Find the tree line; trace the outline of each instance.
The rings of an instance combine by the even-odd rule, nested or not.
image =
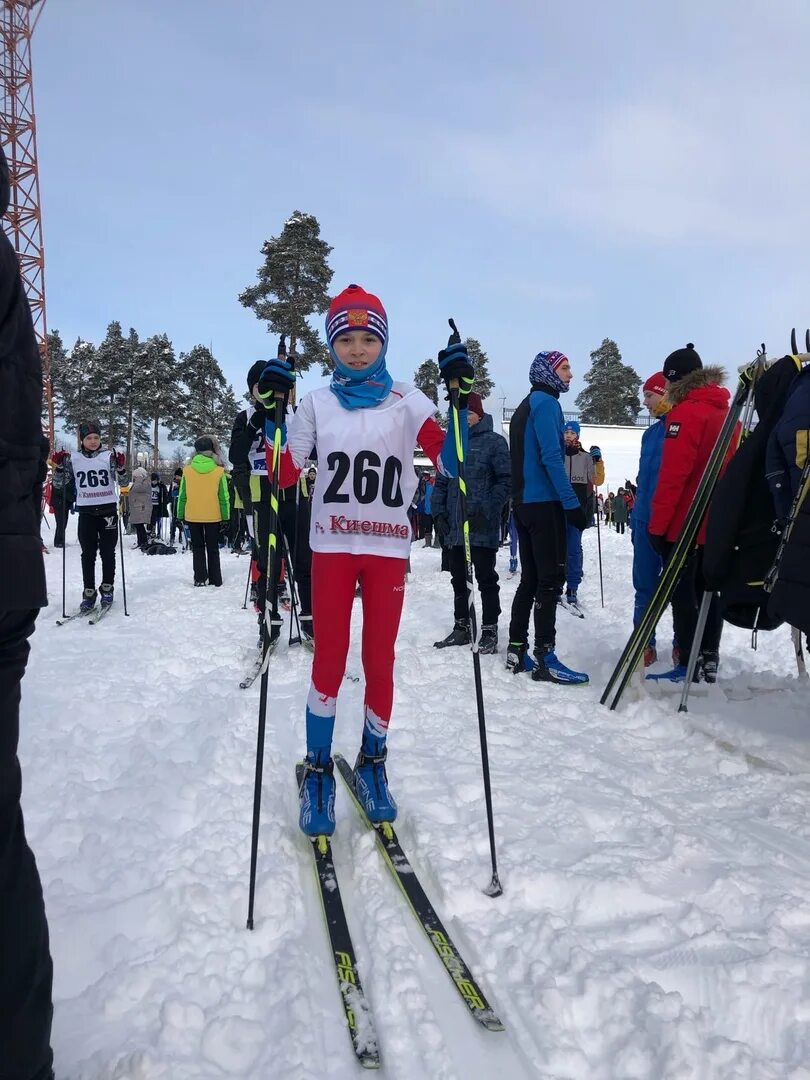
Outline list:
[[[49,334],[48,343],[56,411],[70,429],[76,429],[82,420],[98,419],[105,445],[123,448],[129,465],[144,446],[151,452],[154,469],[159,465],[161,428],[167,431],[169,439],[189,445],[201,434],[209,434],[227,443],[235,415],[241,407],[210,348],[199,343],[187,352],[177,352],[166,334],[155,334],[142,341],[133,327],[125,337],[119,321],[110,322],[104,339],[97,345],[80,338],[67,350],[57,329]]]

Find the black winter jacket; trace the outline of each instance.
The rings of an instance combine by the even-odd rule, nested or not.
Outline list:
[[[48,605],[40,530],[42,486],[46,473],[48,443],[42,432],[42,376],[40,356],[15,252],[6,235],[0,232],[0,611],[23,610]],[[0,149],[0,213],[6,213],[10,195],[8,166]]]
[[[250,483],[251,478],[250,451],[259,431],[263,432],[263,422],[256,426],[249,422],[247,410],[241,410],[233,424],[228,458],[233,467],[232,473],[234,486],[245,508],[249,509],[254,503],[270,503],[270,485],[268,477],[260,476],[260,498],[255,498],[255,490],[252,498]],[[279,491],[279,502],[296,501],[296,485]]]

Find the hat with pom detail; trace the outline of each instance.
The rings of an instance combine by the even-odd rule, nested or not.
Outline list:
[[[663,375],[670,382],[675,382],[692,372],[703,367],[701,358],[697,352],[693,343],[688,343],[685,348],[676,350],[667,357],[663,366]]]

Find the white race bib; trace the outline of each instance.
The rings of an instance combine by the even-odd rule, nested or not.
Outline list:
[[[117,502],[116,479],[111,466],[111,456],[109,452],[89,458],[79,451],[72,451],[71,460],[76,486],[76,504],[78,509]]]
[[[266,443],[264,427],[262,426],[251,446],[249,453],[249,460],[252,474],[262,476],[268,476],[268,470],[266,456]],[[255,406],[249,406],[245,413],[248,422],[255,412]]]

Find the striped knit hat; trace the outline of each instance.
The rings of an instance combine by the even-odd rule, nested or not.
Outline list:
[[[326,333],[328,345],[332,347],[336,338],[348,331],[361,329],[373,334],[385,345],[388,337],[388,328],[386,312],[379,298],[355,284],[351,284],[332,300],[326,318]]]

